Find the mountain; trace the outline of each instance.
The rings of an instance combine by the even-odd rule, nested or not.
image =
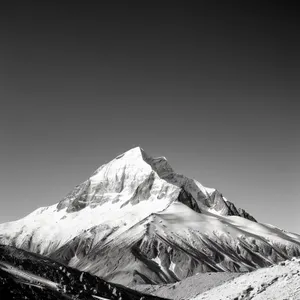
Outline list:
[[[78,299],[93,300],[97,299],[108,300],[163,300],[163,298],[143,294],[115,284],[109,283],[95,276],[63,265],[42,256],[31,253],[12,247],[0,245],[0,299],[10,300],[17,299],[44,300],[48,299],[55,300]]]
[[[79,185],[57,204],[38,209],[21,220],[0,225],[0,243],[17,247],[29,251],[48,256],[72,267],[100,276],[106,280],[127,285],[146,283],[150,284],[175,282],[200,272],[244,272],[267,266],[300,254],[300,236],[283,231],[270,225],[260,224],[245,210],[238,208],[215,189],[205,187],[197,181],[174,172],[165,157],[153,158],[146,154],[141,148],[137,147],[118,156],[113,160],[97,169],[91,177]]]

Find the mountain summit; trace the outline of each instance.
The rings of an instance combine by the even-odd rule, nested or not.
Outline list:
[[[199,272],[224,271],[240,272],[253,270],[293,256],[300,256],[300,236],[288,233],[269,225],[260,224],[244,210],[238,208],[215,189],[205,187],[197,181],[174,172],[165,157],[153,158],[147,154],[139,146],[118,156],[110,162],[97,169],[91,177],[79,185],[57,204],[37,210],[20,220],[0,225],[0,243],[17,247],[48,256],[83,271],[87,271],[111,281],[125,284],[144,283],[164,283],[177,281]]]
[[[193,209],[199,212],[202,210],[222,215],[238,215],[254,221],[256,220],[242,209],[236,209],[232,203],[227,201],[217,190],[205,187],[195,180],[186,177],[175,173],[165,157],[152,158],[146,154],[142,148],[136,147],[118,156],[113,160],[107,164],[103,165],[86,181],[77,187],[60,202],[57,207],[59,210],[67,208],[67,212],[79,211],[87,206],[94,207],[105,204],[106,202],[119,203],[121,208],[129,204],[135,205],[142,201],[151,201],[160,200],[160,202],[168,202],[169,204],[178,198],[183,201]]]

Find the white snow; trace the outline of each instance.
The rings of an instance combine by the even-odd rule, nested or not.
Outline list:
[[[152,260],[157,263],[160,268],[163,269],[162,263],[160,258],[158,256],[152,259]]]
[[[92,295],[93,298],[103,300],[111,300],[109,298],[99,297],[101,296]]]
[[[162,271],[164,277],[167,279],[171,279],[170,275],[168,271],[163,265],[161,260],[159,256],[156,257],[151,260],[155,262],[156,262],[161,270],[161,273]]]
[[[221,215],[221,212],[217,211],[213,208],[209,208],[208,207],[207,212],[213,213],[211,214]]]
[[[172,260],[169,268],[171,272],[172,271],[175,275],[175,269],[176,265]]]
[[[199,188],[204,194],[209,195],[210,195],[216,191],[214,188],[211,188],[203,186],[201,183],[196,180],[194,180],[194,181]]]
[[[186,206],[181,203],[173,203],[168,209],[160,213],[161,216],[172,214],[176,219],[172,219],[172,225],[175,229],[179,229],[175,232],[180,233],[179,227],[189,227],[195,230],[199,230],[203,233],[212,233],[213,231],[226,232],[233,236],[245,234],[247,232],[257,236],[261,236],[271,241],[279,241],[285,244],[289,244],[289,241],[299,242],[299,239],[290,237],[280,230],[275,227],[272,229],[262,224],[258,223],[236,216],[223,216],[212,214],[205,212],[198,214]]]

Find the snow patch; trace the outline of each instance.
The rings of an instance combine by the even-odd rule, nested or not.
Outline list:
[[[172,260],[169,268],[170,272],[171,270],[175,275],[175,269],[176,265]]]

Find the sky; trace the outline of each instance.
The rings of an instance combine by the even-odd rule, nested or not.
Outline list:
[[[1,37],[0,58],[0,184],[1,196],[0,223],[19,219],[39,207],[57,203],[76,185],[87,179],[100,166],[131,147],[140,146],[151,156],[165,156],[177,172],[196,179],[206,186],[217,188],[227,198],[253,215],[258,221],[275,225],[286,230],[300,233],[300,193],[298,188],[300,175],[300,120],[299,116],[300,74],[299,15],[296,7],[269,5],[256,1],[247,4],[236,1],[204,1],[195,6],[187,2],[139,2],[68,2],[43,1],[38,3],[28,2],[22,4],[8,3],[0,11],[0,33]]]

